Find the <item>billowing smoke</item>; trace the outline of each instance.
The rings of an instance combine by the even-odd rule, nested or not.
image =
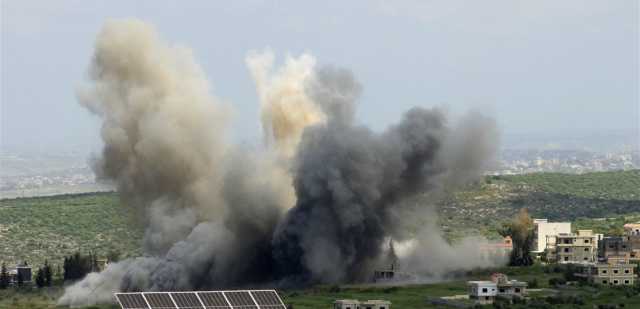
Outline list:
[[[108,21],[97,38],[94,58],[90,70],[90,84],[79,93],[80,102],[102,119],[103,152],[95,164],[95,171],[101,178],[116,182],[123,203],[146,229],[143,245],[145,255],[109,265],[103,272],[90,274],[83,280],[67,288],[59,303],[73,306],[112,301],[114,291],[178,290],[251,286],[349,282],[367,279],[386,254],[385,247],[389,240],[421,243],[404,256],[406,264],[418,271],[432,272],[448,263],[452,270],[490,265],[489,261],[451,263],[446,257],[478,250],[469,243],[459,246],[450,246],[432,225],[429,230],[412,229],[422,221],[433,220],[432,206],[412,200],[416,195],[435,196],[444,189],[468,182],[478,176],[487,162],[494,155],[497,132],[494,122],[478,113],[470,113],[460,125],[449,125],[445,113],[437,109],[413,108],[399,122],[382,132],[375,132],[354,122],[357,102],[362,88],[349,70],[333,67],[316,67],[314,58],[306,54],[298,58],[288,57],[281,69],[274,70],[274,55],[270,52],[248,54],[247,64],[255,80],[262,108],[261,120],[266,146],[258,149],[235,146],[226,140],[225,129],[230,120],[229,105],[211,95],[206,78],[188,49],[163,42],[149,24],[134,20]]]
[[[304,54],[298,58],[287,57],[285,64],[282,68],[274,72],[274,53],[268,50],[262,53],[254,52],[249,53],[246,62],[255,82],[261,105],[261,120],[264,138],[267,145],[276,147],[283,156],[290,158],[294,153],[300,140],[303,130],[308,126],[325,121],[325,116],[309,96],[305,88],[307,83],[313,77],[316,60],[310,55]]]

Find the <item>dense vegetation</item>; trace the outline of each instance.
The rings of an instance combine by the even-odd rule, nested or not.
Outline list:
[[[64,257],[79,252],[86,254],[93,252],[98,256],[103,257],[117,253],[123,256],[139,255],[139,244],[142,232],[120,204],[116,193],[97,193],[95,194],[69,195],[35,198],[8,199],[0,201],[0,261],[12,266],[19,262],[25,261],[37,268],[44,263],[45,259],[49,261],[55,271],[62,267]]]
[[[463,190],[452,193],[440,204],[440,219],[446,235],[453,239],[471,232],[463,227],[473,227],[475,231],[485,235],[496,236],[502,222],[512,217],[522,208],[527,208],[533,218],[547,218],[554,221],[578,221],[582,218],[602,218],[617,217],[640,212],[640,170],[594,173],[574,175],[551,173],[505,176],[487,176],[484,180],[469,186]]]
[[[631,171],[568,175],[550,173],[510,176],[490,176],[460,191],[450,193],[437,204],[444,234],[451,238],[479,232],[485,235],[496,236],[505,223],[523,208],[527,208],[532,217],[572,221],[574,229],[587,228],[599,233],[620,234],[623,223],[640,221],[640,170]],[[139,246],[143,232],[121,204],[116,193],[89,194],[0,200],[0,261],[12,266],[19,261],[27,260],[36,270],[48,260],[54,272],[54,283],[52,287],[0,290],[0,308],[55,308],[55,299],[61,295],[63,261],[78,252],[100,257],[115,256],[126,257],[140,254]],[[397,287],[345,286],[339,287],[319,287],[298,291],[281,291],[285,301],[294,304],[294,308],[327,308],[335,298],[373,299],[380,298],[392,300],[394,308],[433,308],[426,303],[426,298],[466,293],[465,278],[458,281]],[[552,294],[537,292],[533,293],[542,309],[553,304],[554,308],[591,308],[595,305],[624,304],[628,307],[640,306],[640,297],[636,291],[622,288],[607,288],[600,290],[587,287],[566,287]],[[545,271],[535,266],[528,268],[508,268],[502,270],[522,280],[534,282],[543,288],[551,287],[549,280],[561,280],[561,274]],[[471,278],[486,278],[492,269],[466,274]],[[433,197],[421,196],[413,201],[423,204],[434,204]],[[117,308],[110,304],[94,308]]]

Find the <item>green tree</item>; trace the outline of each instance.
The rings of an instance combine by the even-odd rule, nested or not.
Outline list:
[[[39,268],[37,271],[35,279],[35,282],[38,288],[40,288],[44,287],[46,283],[45,280],[44,272],[42,268]]]
[[[43,273],[45,281],[45,285],[48,286],[52,286],[52,281],[53,273],[51,267],[46,259],[44,265],[43,269]]]
[[[1,269],[0,272],[0,289],[5,289],[9,286],[9,282],[10,280],[7,268],[5,263],[2,263]]]
[[[81,279],[87,274],[92,271],[93,267],[93,262],[94,258],[91,255],[85,256],[77,252],[75,254],[68,257],[65,257],[63,265],[64,273],[63,277],[65,281],[70,280],[76,280]]]

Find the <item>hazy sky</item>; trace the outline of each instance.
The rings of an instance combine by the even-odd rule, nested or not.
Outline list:
[[[562,130],[637,129],[639,117],[639,2],[634,0],[462,1],[116,1],[46,1],[0,0],[2,12],[1,83],[1,135],[3,148],[62,149],[95,147],[99,134],[98,120],[77,104],[74,90],[85,79],[95,37],[105,19],[135,17],[153,23],[168,41],[190,47],[207,74],[216,95],[231,102],[236,110],[233,137],[239,141],[255,141],[259,135],[258,103],[254,85],[244,61],[247,51],[269,47],[281,57],[287,53],[295,55],[308,50],[322,63],[350,68],[365,87],[357,115],[359,121],[380,129],[397,120],[404,111],[413,106],[445,105],[456,112],[472,108],[486,109],[496,117],[505,133],[514,133]]]

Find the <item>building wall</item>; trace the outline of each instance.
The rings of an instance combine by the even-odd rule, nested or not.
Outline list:
[[[621,264],[616,265],[606,264],[598,264],[591,267],[590,281],[597,284],[622,285],[633,285],[635,281],[636,277],[634,273],[634,264]]]
[[[556,245],[552,260],[554,260],[559,263],[592,263],[597,261],[597,236],[590,233],[590,231],[582,231],[578,234],[560,235],[556,236]]]
[[[469,284],[469,294],[472,296],[480,297],[489,296],[495,296],[497,293],[497,286],[496,284],[492,282],[478,283],[473,283],[473,282]]]
[[[571,223],[567,222],[548,222],[540,221],[536,222],[534,221],[536,234],[534,246],[536,252],[543,252],[547,246],[547,236],[551,236],[563,233],[571,233]]]

